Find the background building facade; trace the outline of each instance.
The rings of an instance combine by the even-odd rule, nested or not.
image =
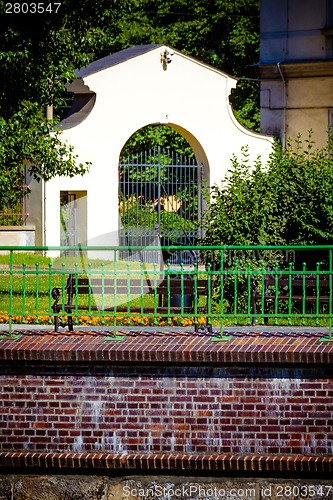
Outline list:
[[[305,140],[308,136],[308,130],[313,129],[313,139],[318,148],[326,145],[328,126],[332,124],[333,98],[333,0],[261,0],[260,59],[259,63],[261,84],[261,132],[279,137],[284,144],[288,137],[295,138],[299,132]]]

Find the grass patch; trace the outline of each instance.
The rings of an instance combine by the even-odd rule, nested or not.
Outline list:
[[[24,253],[20,252],[13,252],[12,259],[14,266],[23,266],[24,263],[28,266],[35,266],[37,262],[41,267],[47,267],[52,261],[52,259],[43,255],[31,252]],[[5,266],[9,266],[10,258],[9,254],[0,254],[0,265]]]

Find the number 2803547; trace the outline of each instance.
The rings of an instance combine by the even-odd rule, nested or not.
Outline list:
[[[55,3],[42,3],[44,2],[36,3],[29,3],[25,2],[21,3],[15,2],[16,3],[7,2],[5,5],[5,14],[42,14],[47,13],[45,14],[57,13],[62,3],[53,2]]]

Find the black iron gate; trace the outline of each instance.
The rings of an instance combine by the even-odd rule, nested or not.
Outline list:
[[[161,245],[194,245],[200,235],[199,224],[202,213],[202,189],[203,167],[196,164],[196,160],[160,148],[142,153],[126,159],[121,159],[119,166],[119,207],[121,224],[120,231],[120,244],[125,245],[149,246],[159,241]]]

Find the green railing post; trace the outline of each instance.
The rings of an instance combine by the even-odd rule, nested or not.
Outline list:
[[[226,279],[225,281],[224,262],[224,253],[222,250],[220,253],[220,258],[219,271],[220,269],[219,278],[221,291],[220,292],[220,306],[219,310],[220,318],[220,333],[221,339],[223,336],[223,327],[224,307],[224,286]]]
[[[127,307],[127,311],[128,315],[130,315],[130,311],[131,293],[131,270],[130,263],[127,263],[126,270],[127,268],[127,293],[126,297]],[[114,310],[116,315],[117,311],[116,307],[115,306],[115,308]]]
[[[320,303],[320,264],[318,261],[316,264],[316,282],[315,289],[316,297],[315,308],[316,322],[316,326],[319,326]]]
[[[52,310],[52,295],[53,281],[52,266],[52,262],[50,262],[48,266],[48,284],[49,288],[48,301],[48,308],[49,319],[48,321],[50,325],[52,322],[51,318]]]
[[[89,262],[87,268],[88,286],[89,290],[88,291],[88,314],[90,314],[91,315],[92,299],[91,280],[91,274],[92,264],[90,263]]]
[[[266,271],[265,264],[263,261],[261,269],[261,302],[262,320],[262,324],[266,323],[265,322],[265,281]]]
[[[251,290],[252,280],[252,274],[251,263],[248,263],[247,270],[247,307],[248,321],[248,325],[251,325],[252,321],[251,320],[251,308],[252,304],[251,299],[251,294],[252,288]]]
[[[274,323],[276,325],[278,325],[278,321],[277,317],[279,312],[278,308],[279,300],[279,294],[278,283],[280,271],[279,268],[279,263],[277,262],[276,261],[274,270],[275,280],[275,289],[274,308],[274,316],[275,314]]]
[[[219,277],[220,287],[221,287],[220,300],[219,315],[220,331],[218,336],[213,336],[211,341],[229,341],[232,337],[229,335],[224,335],[224,294],[225,272],[224,268],[225,252],[225,247],[220,250],[220,257],[219,270],[215,275]]]
[[[153,322],[156,327],[158,324],[157,314],[158,312],[158,302],[157,285],[158,281],[157,278],[164,279],[161,275],[160,269],[157,268],[157,263],[153,263],[153,291],[154,289],[153,296]]]
[[[198,303],[199,299],[198,294],[198,277],[199,271],[197,262],[195,262],[193,268],[193,282],[194,288],[193,286],[194,294],[194,305],[193,303],[194,311],[194,319],[195,325],[198,325]],[[208,320],[206,317],[206,322],[208,322]]]
[[[10,253],[9,274],[10,277],[9,282],[9,333],[11,336],[12,332],[12,326],[13,306],[13,252],[11,249]]]
[[[9,286],[8,293],[9,297],[8,312],[8,333],[4,332],[3,336],[11,339],[12,340],[18,340],[21,336],[21,334],[17,334],[13,333],[13,328],[14,306],[14,301],[13,292],[14,282],[13,253],[13,249],[10,249],[9,254]],[[6,276],[6,271],[4,273]],[[1,279],[1,274],[0,277]],[[2,334],[0,337],[1,338]]]
[[[145,271],[143,262],[140,262],[140,314],[142,315],[144,312],[144,292],[145,276],[144,271]],[[130,297],[127,299],[130,300]]]
[[[209,262],[207,266],[207,285],[208,289],[207,302],[207,325],[211,325],[212,323],[211,319],[212,313],[212,276],[211,263]],[[198,269],[198,264],[196,264],[196,265]],[[214,280],[214,275],[213,278]]]
[[[233,306],[234,312],[233,310],[234,318],[234,324],[236,325],[238,324],[237,320],[238,300],[238,262],[235,262],[234,267],[234,274],[233,272],[234,278],[234,302]]]
[[[36,296],[36,323],[39,324],[39,263],[37,262],[35,263],[36,281],[36,288],[35,292]]]
[[[26,309],[26,263],[23,263],[22,266],[22,319],[25,324],[26,321],[25,313]]]
[[[168,263],[167,266],[167,317],[169,318],[171,313],[170,309],[171,295],[170,272],[170,263]]]
[[[78,290],[79,282],[79,269],[78,264],[76,261],[74,268],[74,290]],[[75,324],[78,324],[79,320],[78,318],[79,304],[78,295],[76,292],[74,297],[75,303],[75,308],[73,312],[73,316],[75,313]]]
[[[65,292],[66,288],[65,281],[65,263],[62,263],[61,268],[61,287],[62,305],[61,312],[62,316],[62,320],[64,320],[65,312]]]
[[[325,336],[320,339],[322,341],[333,341],[332,332],[332,304],[333,294],[332,287],[333,275],[332,277],[333,272],[333,268],[332,249],[329,249],[329,274],[328,272],[329,280],[329,293],[328,314],[328,336]]]
[[[306,317],[305,319],[306,311],[306,273],[307,271],[306,262],[304,262],[302,268],[302,317],[302,325],[305,326],[306,324]]]
[[[289,262],[288,269],[289,270],[288,277],[288,325],[292,325],[292,291],[293,263],[291,262]]]
[[[184,315],[184,265],[182,262],[180,265],[180,277],[181,293],[180,300],[181,314]]]
[[[333,284],[332,282],[333,278],[332,274],[333,270],[332,250],[329,250],[329,290],[330,288],[329,295],[329,301],[328,303],[329,307],[328,312],[329,316],[328,329],[328,336],[330,341],[332,341],[332,301],[333,289],[332,291]]]
[[[102,321],[102,325],[105,325],[105,265],[103,261],[101,264],[101,277],[102,285],[101,283],[102,290],[101,303]]]
[[[117,308],[118,304],[117,297],[117,286],[118,268],[117,270],[118,262],[119,248],[115,248],[113,251],[113,291],[114,289],[113,296],[113,330],[112,335],[107,335],[104,339],[107,341],[122,341],[127,337],[124,335],[119,335],[117,331]],[[130,296],[127,295],[127,304],[130,300]],[[129,271],[129,268],[126,269]]]

